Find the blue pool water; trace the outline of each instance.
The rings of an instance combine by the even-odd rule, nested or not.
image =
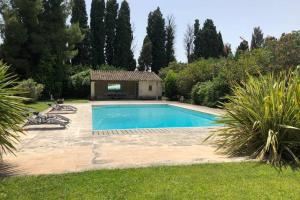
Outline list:
[[[92,112],[93,130],[107,130],[126,129],[149,128],[163,128],[196,127],[203,127],[216,126],[215,122],[216,116],[173,106],[165,104],[158,104],[154,105],[120,105],[98,106],[92,106]]]

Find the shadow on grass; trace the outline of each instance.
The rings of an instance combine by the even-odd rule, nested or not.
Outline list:
[[[23,174],[25,173],[20,170],[18,170],[16,165],[13,165],[8,163],[2,162],[0,160],[0,181],[3,178],[12,176],[21,175],[25,175]]]

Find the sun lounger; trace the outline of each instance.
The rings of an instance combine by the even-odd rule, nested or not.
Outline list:
[[[77,108],[73,106],[69,105],[58,104],[54,103],[56,104],[47,104],[52,108],[50,112],[53,111],[69,111],[76,112],[77,110]]]
[[[70,120],[67,118],[63,116],[57,115],[43,115],[38,113],[34,113],[34,115],[28,118],[27,121],[24,126],[35,125],[46,125],[44,124],[53,125],[59,125],[63,127],[64,127],[68,124]]]

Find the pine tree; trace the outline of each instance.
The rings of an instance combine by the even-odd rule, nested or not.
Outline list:
[[[105,63],[104,47],[105,43],[105,27],[104,23],[105,7],[105,1],[103,0],[93,0],[91,6],[90,20],[90,24],[91,34],[90,33],[91,39],[91,50],[92,64],[95,70],[96,66],[100,66]]]
[[[221,32],[219,32],[218,35],[218,47],[219,45],[218,51],[218,55],[219,57],[223,57],[225,55],[224,52],[224,45]]]
[[[189,63],[192,62],[194,53],[193,50],[194,52],[194,29],[191,25],[187,25],[187,27],[184,37],[184,45],[186,53],[187,58],[187,62]]]
[[[105,32],[106,44],[105,49],[106,61],[108,65],[112,65],[114,64],[115,56],[115,49],[116,29],[116,24],[118,12],[118,4],[116,0],[108,0],[106,5],[105,24]]]
[[[151,42],[152,46],[152,67],[153,71],[157,73],[162,67],[166,66],[166,61],[165,42],[166,38],[165,27],[165,21],[159,7],[155,10],[156,11],[150,13],[148,17],[148,19],[147,34]]]
[[[148,36],[147,35],[144,39],[142,49],[140,53],[140,56],[138,60],[139,66],[139,68],[143,68],[145,71],[149,69],[148,68],[152,66],[152,45],[150,40]]]
[[[251,50],[258,48],[261,48],[263,45],[264,41],[264,37],[261,29],[259,28],[261,27],[256,27],[255,26],[254,31],[252,35],[251,46]]]
[[[201,49],[201,43],[202,37],[201,39],[202,34],[201,36],[200,24],[198,19],[196,19],[194,25],[194,57],[195,59],[199,59],[202,55],[200,54],[202,54]]]
[[[84,40],[76,45],[76,49],[78,50],[78,54],[72,59],[72,64],[75,65],[80,65],[78,64],[86,65],[90,63],[90,47],[89,36],[88,19],[86,9],[85,1],[83,0],[73,0],[72,3],[72,9],[71,24],[73,24],[78,23],[81,30],[81,32],[85,34]]]
[[[167,19],[166,34],[166,65],[168,66],[169,63],[174,61],[176,60],[175,55],[174,45],[175,41],[175,27],[176,29],[175,21],[173,16],[169,16]]]
[[[118,16],[116,30],[115,48],[115,53],[114,66],[124,68],[128,70],[134,70],[136,66],[135,67],[135,63],[133,53],[131,48],[133,39],[133,34],[130,21],[130,9],[128,3],[124,0],[121,5]]]

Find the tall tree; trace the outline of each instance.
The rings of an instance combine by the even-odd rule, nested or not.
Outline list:
[[[263,45],[264,41],[264,37],[261,29],[259,28],[261,27],[255,27],[253,32],[252,35],[251,46],[251,50],[258,48],[261,48]]]
[[[218,34],[218,56],[220,57],[224,56],[224,45],[222,35],[220,31]]]
[[[131,27],[130,18],[130,9],[128,4],[126,0],[124,0],[121,4],[121,5],[118,16],[116,29],[115,50],[115,54],[114,65],[118,67],[124,68],[128,70],[134,70],[136,66],[133,53],[131,48],[133,39],[133,32]]]
[[[239,57],[240,54],[245,52],[248,51],[249,51],[249,46],[248,41],[242,38],[241,38],[242,40],[238,47],[236,51],[235,57]]]
[[[176,27],[174,18],[173,16],[169,16],[167,17],[166,34],[166,62],[167,66],[170,62],[172,62],[176,60],[175,55],[174,45],[175,41],[175,31]]]
[[[212,20],[211,19],[207,19],[204,24],[202,29],[198,35],[201,35],[202,38],[200,42],[201,52],[202,56],[206,59],[212,57],[212,58],[216,58],[220,56],[219,49],[220,49],[218,35],[216,28]]]
[[[184,46],[186,53],[187,58],[187,62],[190,63],[192,61],[193,55],[194,45],[193,47],[194,43],[194,29],[191,25],[187,25],[187,27],[184,37]]]
[[[32,76],[38,65],[42,50],[43,50],[43,38],[40,34],[40,24],[39,17],[43,11],[42,0],[12,0],[8,2],[1,1],[1,12],[3,19],[4,24],[2,28],[3,43],[1,48],[2,52],[1,55],[5,62],[7,62],[12,68],[19,76],[21,78],[28,78]]]
[[[105,27],[104,23],[105,7],[105,0],[93,0],[91,5],[90,22],[90,28],[91,34],[90,32],[91,40],[91,50],[92,64],[95,70],[96,66],[100,66],[105,63],[104,47],[105,43]]]
[[[224,55],[225,57],[232,56],[232,54],[231,45],[229,44],[225,44],[224,47]]]
[[[66,27],[66,21],[68,14],[68,4],[63,0],[43,0],[43,5],[44,11],[41,16],[40,20],[41,26],[41,34],[44,41],[44,47],[42,53],[41,59],[39,65],[39,70],[36,76],[36,80],[46,85],[46,92],[53,94],[57,97],[61,96],[63,91],[64,86],[66,82],[66,77],[67,67],[66,62],[74,57],[78,53],[75,49],[75,45],[82,41],[84,36],[81,33],[78,22],[70,27]]]
[[[194,48],[193,52],[194,50],[194,55],[195,59],[197,59],[201,57],[202,56],[201,47],[201,39],[202,41],[201,35],[202,37],[201,33],[200,24],[198,19],[196,19],[194,25]]]
[[[86,9],[85,0],[73,0],[72,3],[72,9],[71,24],[73,24],[78,23],[81,30],[81,32],[85,34],[84,38],[80,43],[76,44],[76,49],[78,50],[78,54],[72,59],[72,64],[75,65],[80,65],[78,64],[86,65],[90,63],[90,47],[89,36],[88,19]]]
[[[105,24],[105,32],[106,44],[105,49],[106,61],[108,65],[112,65],[114,64],[115,54],[115,49],[116,31],[116,27],[118,11],[118,4],[116,0],[108,0],[106,5]]]
[[[145,72],[146,71],[152,66],[152,45],[150,40],[148,36],[147,35],[144,39],[142,49],[140,53],[140,56],[138,60],[139,66],[139,68],[143,68]]]
[[[147,34],[151,42],[152,46],[152,67],[153,71],[157,73],[162,67],[166,66],[166,62],[165,41],[166,37],[165,28],[165,21],[159,7],[153,12],[150,12],[148,19]]]

